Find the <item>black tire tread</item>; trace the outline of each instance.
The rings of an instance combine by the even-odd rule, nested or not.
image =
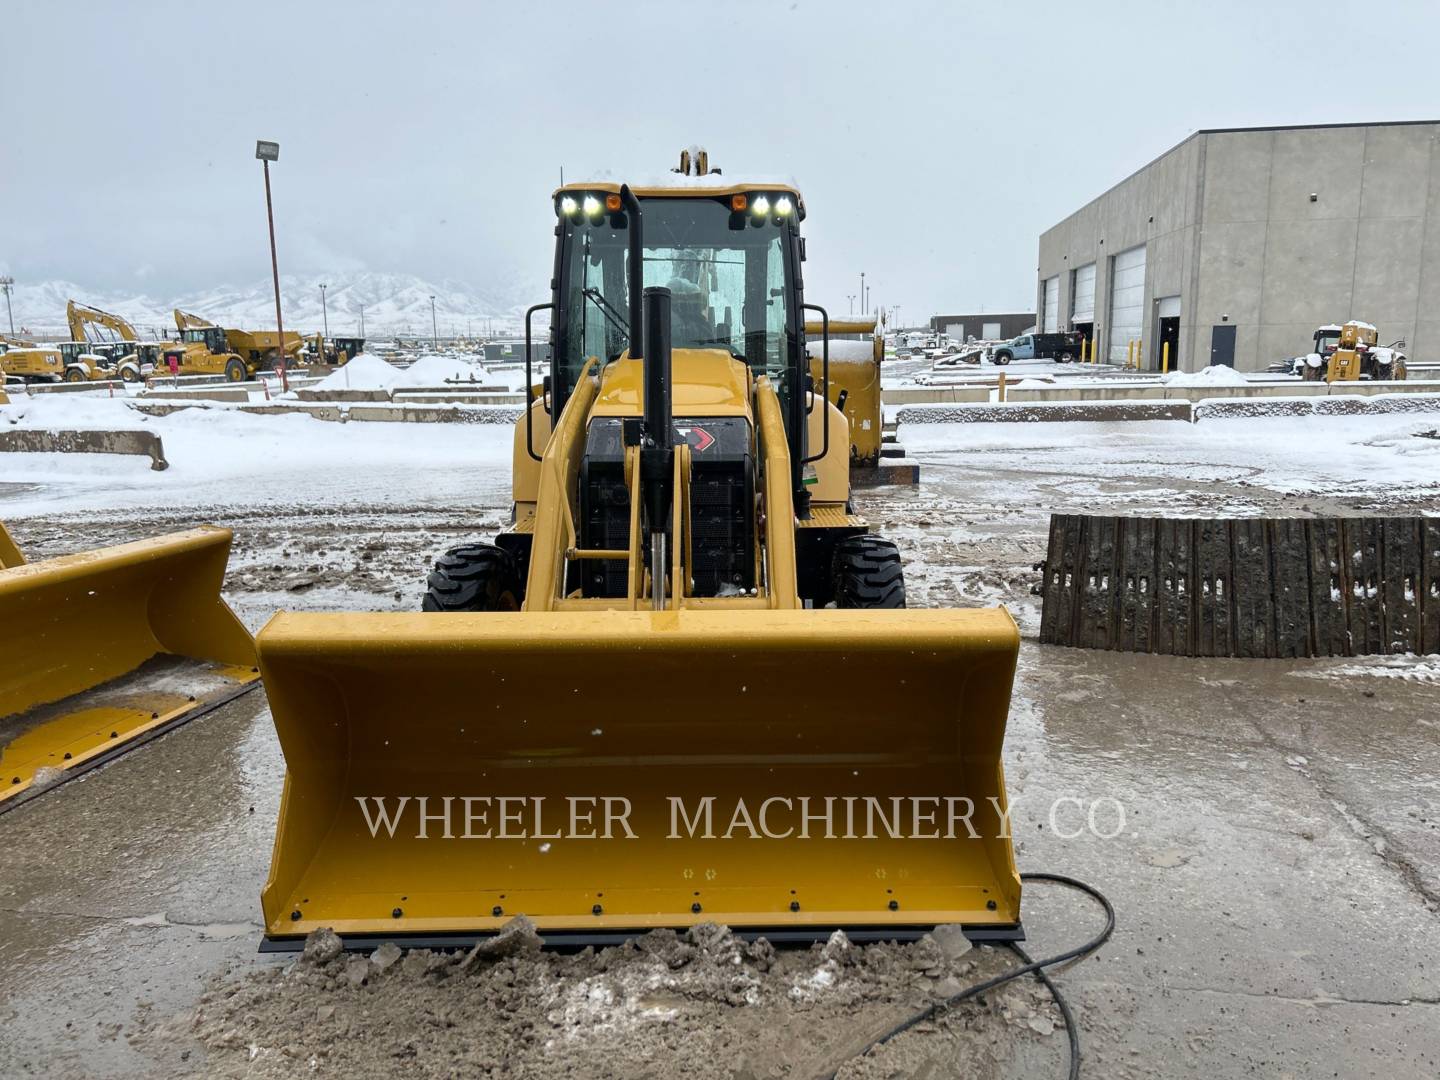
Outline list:
[[[873,609],[902,608],[906,606],[903,566],[898,549],[892,542],[871,533],[845,539],[835,545],[832,566],[832,577],[835,603],[838,608],[868,608]]]
[[[518,607],[521,591],[515,560],[509,552],[491,544],[473,543],[451,549],[440,556],[428,577],[422,610],[429,612],[463,612],[513,610]]]

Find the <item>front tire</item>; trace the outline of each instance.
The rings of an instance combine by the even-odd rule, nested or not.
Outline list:
[[[245,366],[243,362],[236,358],[233,358],[227,361],[224,369],[224,373],[226,381],[234,383],[242,382],[246,380],[247,374]]]
[[[82,383],[87,381],[87,376],[80,368],[70,368],[65,372],[64,381],[70,383]]]
[[[992,363],[1001,366],[1008,365],[1012,358],[1011,354],[1005,353],[996,353],[992,359]]]
[[[433,612],[517,611],[523,592],[515,562],[510,553],[494,545],[476,543],[453,548],[440,556],[428,578],[422,611]]]
[[[870,534],[847,538],[836,544],[832,560],[832,586],[835,603],[838,608],[861,609],[887,609],[904,608],[906,604],[903,568],[899,552],[893,543],[878,536]]]

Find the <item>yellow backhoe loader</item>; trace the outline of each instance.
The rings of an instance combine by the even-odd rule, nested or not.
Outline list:
[[[121,317],[72,300],[67,301],[67,321],[73,341],[59,345],[65,360],[65,380],[74,382],[119,378],[126,382],[140,382],[152,373],[160,351],[170,343],[142,342],[134,326]],[[92,326],[101,329],[92,335]]]
[[[232,534],[227,529],[205,528],[29,563],[0,524],[0,811],[214,708],[259,683],[252,637],[219,595]]]
[[[554,363],[514,431],[513,524],[492,543],[464,544],[438,559],[420,613],[278,613],[257,637],[260,665],[287,770],[270,873],[262,894],[267,949],[296,948],[308,931],[330,926],[349,942],[474,940],[523,912],[552,940],[596,942],[709,920],[779,938],[816,938],[837,928],[901,938],[947,922],[993,938],[1019,934],[1020,887],[1007,828],[1000,754],[1018,648],[1017,627],[1004,609],[906,610],[900,555],[851,506],[849,424],[829,399],[828,314],[802,298],[801,194],[790,186],[722,178],[686,155],[684,176],[662,185],[568,184],[554,193],[557,245],[552,299],[526,313],[527,368],[532,315],[549,309]],[[818,376],[806,356],[806,312],[821,326]]]

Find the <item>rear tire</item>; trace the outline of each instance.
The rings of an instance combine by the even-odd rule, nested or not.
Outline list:
[[[514,560],[509,552],[491,544],[470,544],[454,548],[440,556],[429,576],[421,610],[430,612],[516,611],[523,593]]]
[[[868,534],[841,540],[835,547],[832,562],[832,582],[834,598],[837,608],[868,609],[904,608],[906,604],[902,562],[898,550],[893,543],[880,537]]]

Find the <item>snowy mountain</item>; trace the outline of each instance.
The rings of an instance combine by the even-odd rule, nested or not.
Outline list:
[[[327,311],[331,335],[358,335],[363,307],[365,335],[373,339],[397,335],[430,336],[432,327],[431,300],[434,296],[435,318],[441,337],[487,332],[508,333],[520,330],[526,305],[549,299],[544,283],[501,290],[481,290],[459,281],[429,282],[416,276],[365,271],[304,277],[281,275],[285,327],[311,334],[321,329]],[[101,292],[66,280],[13,285],[13,322],[18,334],[24,326],[36,337],[66,339],[65,310],[69,299],[122,316],[148,336],[174,335],[173,309],[177,307],[222,325],[249,329],[273,327],[275,316],[273,286],[269,278],[244,287],[218,287],[174,298]],[[319,282],[327,283],[323,313]]]

